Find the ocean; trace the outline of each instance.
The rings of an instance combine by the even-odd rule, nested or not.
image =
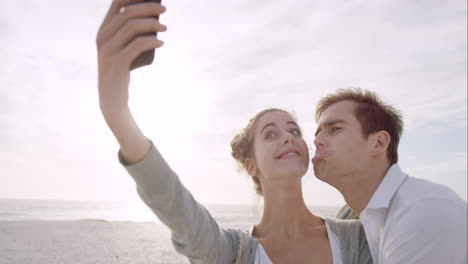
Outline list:
[[[160,223],[156,216],[143,202],[134,204],[128,204],[120,202],[86,201],[37,200],[22,200],[0,199],[0,221],[48,220],[63,220],[86,221],[94,220],[98,221],[119,222],[151,222]],[[261,211],[260,206],[242,205],[234,205],[210,204],[205,206],[208,210],[221,226],[231,227],[248,225],[256,223],[260,219]],[[338,211],[339,207],[320,206],[322,207],[310,207],[311,211],[320,216],[325,217],[334,217]]]

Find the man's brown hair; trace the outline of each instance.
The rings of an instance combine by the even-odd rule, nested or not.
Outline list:
[[[315,117],[317,123],[321,116],[326,109],[333,104],[341,101],[348,100],[355,102],[357,105],[354,112],[355,116],[360,123],[364,137],[366,138],[371,134],[383,130],[389,133],[391,138],[387,153],[388,158],[391,164],[398,162],[398,146],[403,129],[404,124],[401,113],[391,105],[384,104],[380,98],[375,93],[371,91],[358,88],[349,88],[345,89],[340,89],[336,92],[328,95],[320,100],[317,106]]]

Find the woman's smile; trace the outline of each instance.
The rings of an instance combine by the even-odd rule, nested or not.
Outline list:
[[[292,158],[299,157],[301,156],[298,151],[292,150],[286,150],[276,157],[276,159],[287,159]]]

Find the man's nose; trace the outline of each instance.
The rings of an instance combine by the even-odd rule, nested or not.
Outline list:
[[[322,147],[325,146],[325,142],[323,138],[323,135],[322,137],[319,133],[316,137],[315,135],[315,138],[313,142],[316,148]]]

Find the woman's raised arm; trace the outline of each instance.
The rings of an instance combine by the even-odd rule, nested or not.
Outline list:
[[[233,263],[238,251],[239,237],[235,231],[229,231],[219,228],[215,220],[203,206],[197,202],[165,161],[149,139],[145,137],[134,120],[128,105],[130,74],[130,66],[134,59],[143,51],[161,47],[163,43],[152,36],[139,36],[143,33],[152,33],[165,31],[166,27],[162,25],[155,19],[150,17],[158,16],[164,12],[165,8],[158,4],[147,2],[136,5],[129,5],[143,0],[114,0],[99,30],[96,41],[98,52],[99,76],[99,102],[101,111],[107,124],[120,144],[119,160],[136,182],[138,192],[143,201],[149,206],[163,223],[171,229],[173,244],[177,251],[187,256],[194,263]]]
[[[114,0],[98,32],[96,40],[98,55],[98,77],[99,99],[100,108],[106,122],[119,143],[123,156],[128,163],[134,163],[143,159],[150,149],[151,143],[143,134],[134,119],[128,106],[130,74],[130,65],[137,56],[144,51],[161,47],[164,43],[153,36],[141,36],[142,33],[149,33],[162,32],[166,30],[166,26],[160,24],[158,20],[151,18],[161,14],[165,11],[164,7],[158,4],[149,2],[128,6],[133,3],[142,2],[141,0]]]

